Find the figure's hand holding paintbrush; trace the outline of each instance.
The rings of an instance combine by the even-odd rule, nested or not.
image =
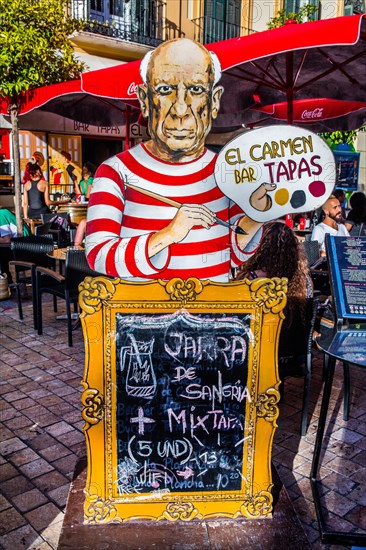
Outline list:
[[[238,246],[243,249],[262,224],[254,221],[245,216],[239,221],[238,225],[231,224],[219,218],[210,210],[206,206],[197,204],[184,205],[176,201],[157,194],[129,183],[124,184],[128,187],[178,209],[178,212],[167,226],[151,236],[148,243],[148,254],[150,258],[171,245],[182,241],[194,226],[201,226],[210,229],[213,225],[218,224],[228,227],[237,234]],[[253,200],[258,197],[262,199],[262,195],[266,195],[267,187],[263,190],[262,185],[252,194]],[[262,205],[258,206],[260,210]]]
[[[188,223],[190,226],[185,235],[175,242],[180,242],[188,233],[193,226],[197,225],[201,225],[207,229],[216,224],[222,225],[241,235],[245,235],[246,233],[243,229],[238,226],[225,221],[219,218],[210,210],[206,206],[197,204],[183,204],[150,191],[128,183],[125,183],[126,186],[153,198],[163,203],[174,207],[178,209],[178,213],[175,217],[180,225],[185,219],[190,220]]]

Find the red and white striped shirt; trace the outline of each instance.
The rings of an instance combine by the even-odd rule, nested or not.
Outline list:
[[[208,230],[198,226],[194,227],[181,242],[171,245],[151,258],[148,257],[148,241],[151,235],[167,226],[174,217],[178,209],[124,186],[124,181],[184,204],[204,204],[221,219],[235,223],[244,213],[222,193],[216,184],[214,176],[216,154],[206,149],[201,157],[189,162],[176,164],[162,161],[150,154],[142,143],[135,147],[111,158],[102,164],[96,172],[88,207],[86,249],[89,265],[96,271],[125,279],[143,280],[159,278],[167,280],[176,277],[186,279],[193,276],[202,279],[210,279],[217,282],[228,282],[230,267],[235,267],[247,260],[257,246],[262,231],[248,245],[245,252],[240,250],[236,241],[236,235],[226,227],[216,224]]]

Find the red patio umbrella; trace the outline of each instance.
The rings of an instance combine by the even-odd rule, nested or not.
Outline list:
[[[224,71],[221,82],[225,89],[219,114],[214,124],[215,131],[234,130],[243,125],[249,126],[264,117],[253,109],[259,102],[262,107],[286,102],[286,116],[281,118],[291,124],[295,121],[299,125],[309,124],[308,120],[299,119],[295,110],[300,104],[295,104],[300,100],[326,100],[330,106],[330,100],[366,103],[366,19],[364,15],[357,15],[300,24],[289,24],[282,27],[239,38],[212,44],[207,47],[218,55]],[[312,121],[310,128],[314,131],[351,130],[359,128],[365,123],[366,113],[356,104],[351,116],[349,106],[338,104],[338,116],[323,117]],[[308,111],[314,109],[314,103],[309,103]],[[272,118],[266,124],[277,123]],[[337,111],[333,103],[333,114]]]
[[[55,84],[37,88],[26,93],[20,109],[20,115],[25,115],[37,109],[58,114],[65,117],[81,122],[92,124],[114,125],[125,124],[126,106],[139,108],[139,104],[136,97],[127,102],[116,98],[110,99],[92,94],[83,91],[81,79]],[[0,114],[8,115],[8,100],[0,98]]]
[[[223,71],[221,82],[225,89],[219,114],[214,123],[214,130],[221,132],[234,130],[244,125],[257,124],[263,117],[254,107],[259,103],[264,107],[286,102],[287,110],[286,119],[290,124],[294,122],[295,101],[320,99],[366,103],[366,18],[362,14],[300,24],[289,24],[279,28],[214,43],[206,45],[208,49],[215,52],[220,60]],[[81,78],[82,88],[85,92],[97,96],[130,102],[134,100],[137,86],[142,81],[139,72],[140,60],[129,63],[83,74]],[[333,103],[333,115],[311,121],[312,131],[347,130],[360,128],[365,122],[365,111],[355,104],[355,111],[350,111],[350,104],[339,109],[339,113],[336,117]],[[302,125],[310,122],[296,118],[296,123]],[[276,123],[275,117],[265,123]]]
[[[359,105],[366,102],[366,15],[357,15],[300,24],[288,24],[283,27],[210,44],[206,47],[218,55],[223,71],[221,82],[225,89],[219,114],[213,125],[213,131],[224,132],[235,130],[241,127],[281,123],[285,119],[289,124],[309,125],[314,132],[359,129],[366,121],[365,109]],[[109,117],[110,121],[119,115],[118,110],[128,105],[139,110],[136,90],[141,81],[139,70],[140,60],[111,67],[83,73],[80,80],[44,87],[29,93],[21,114],[37,108],[65,115],[72,113],[76,120],[93,123],[91,117],[99,119]],[[298,109],[305,104],[305,110],[323,109],[324,115],[310,121],[297,116]],[[6,113],[6,105],[2,102],[0,114]],[[318,107],[315,100],[322,103],[322,107]],[[331,116],[325,115],[331,108]],[[263,112],[268,115],[264,121]]]
[[[293,121],[295,124],[308,125],[318,124],[331,119],[337,119],[348,116],[352,117],[356,116],[358,121],[361,117],[366,118],[366,102],[348,101],[324,98],[318,98],[314,99],[293,100]],[[266,124],[273,124],[275,120],[280,122],[287,121],[288,113],[288,106],[287,102],[268,105],[257,105],[251,108],[251,110],[263,113],[264,117],[249,126],[262,126]]]

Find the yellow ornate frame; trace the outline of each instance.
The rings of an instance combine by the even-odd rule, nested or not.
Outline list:
[[[185,281],[178,278],[167,281],[131,283],[117,279],[87,277],[80,287],[79,301],[82,311],[81,317],[85,341],[86,356],[82,395],[84,427],[88,457],[88,473],[85,491],[84,522],[90,524],[101,524],[137,519],[184,521],[220,516],[234,518],[242,516],[249,518],[269,517],[272,513],[272,493],[271,460],[272,446],[278,413],[279,383],[276,360],[279,335],[286,303],[287,280],[279,278],[248,280],[226,284],[214,283],[191,278]],[[242,477],[246,480],[240,491],[200,492],[185,493],[173,492],[163,494],[158,497],[153,493],[126,495],[118,495],[115,490],[116,482],[113,464],[116,464],[116,427],[112,412],[115,408],[116,351],[115,336],[117,313],[141,314],[161,314],[173,313],[183,307],[192,314],[201,313],[251,314],[250,326],[255,341],[249,345],[248,374],[248,387],[251,397],[245,404],[246,427],[253,436],[244,440]]]

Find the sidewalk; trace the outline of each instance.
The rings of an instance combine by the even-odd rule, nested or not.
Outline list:
[[[84,362],[84,350],[81,328],[74,331],[74,348],[68,348],[66,321],[56,321],[51,302],[44,305],[44,334],[39,337],[33,329],[31,299],[24,303],[24,321],[19,321],[15,299],[0,302],[0,355],[1,383],[0,434],[0,481],[1,485],[0,510],[0,547],[5,550],[33,549],[48,550],[57,548],[70,483],[76,462],[85,455],[85,442],[82,427],[80,396]],[[366,411],[364,396],[366,384],[366,370],[351,366],[351,406],[349,422],[343,421],[342,369],[338,365],[331,401],[332,407],[321,474],[324,479],[324,500],[330,513],[330,521],[333,528],[349,531],[366,529]],[[326,549],[320,542],[308,475],[310,470],[320,405],[322,358],[317,353],[314,363],[312,402],[310,407],[311,421],[307,436],[300,438],[299,432],[302,386],[302,379],[287,378],[273,452],[273,460],[311,543],[313,549]],[[60,302],[60,313],[65,312]],[[343,546],[331,546],[332,550]],[[147,540],[146,549],[151,548]]]

